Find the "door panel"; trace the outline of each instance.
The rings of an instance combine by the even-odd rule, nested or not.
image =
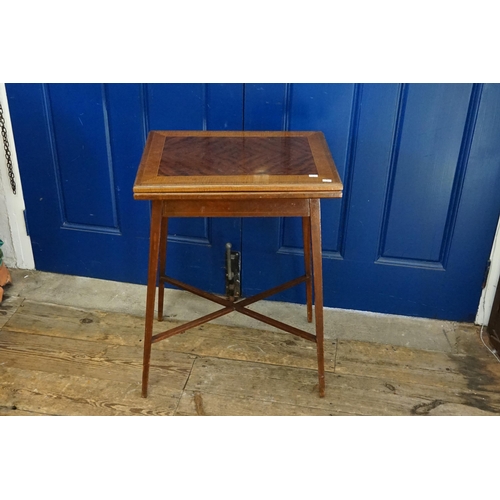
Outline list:
[[[346,208],[349,198],[348,181],[354,141],[353,130],[356,125],[359,94],[359,86],[352,84],[285,84],[272,86],[270,95],[266,94],[267,84],[256,84],[253,92],[245,91],[245,129],[269,128],[260,127],[256,117],[250,116],[247,110],[258,106],[264,124],[280,125],[280,130],[322,130],[331,150],[337,152],[334,157],[338,171],[345,184],[343,200],[322,200],[321,205],[323,257],[335,260],[341,259],[345,241],[345,225],[347,214]],[[300,218],[268,219],[243,219],[243,272],[242,281],[244,293],[248,295],[303,274],[302,228]],[[305,299],[305,292],[302,287],[296,287],[275,296],[275,299],[303,303]],[[246,259],[247,254],[258,255],[259,272],[249,271]],[[282,120],[271,116],[277,113],[282,113]],[[260,230],[265,238],[255,236]],[[281,92],[281,101],[278,96],[278,86]],[[255,99],[260,101],[258,105],[254,104]]]
[[[98,231],[101,229],[118,231],[117,212],[114,191],[113,168],[109,142],[109,131],[106,107],[106,95],[104,85],[98,84],[74,85],[70,86],[60,85],[48,85],[43,88],[44,104],[47,114],[47,122],[51,136],[51,144],[55,170],[55,176],[63,223],[66,227],[81,228]]]
[[[447,189],[442,189],[443,204],[447,207],[445,230],[436,204],[427,205],[408,200],[408,209],[397,215],[407,222],[406,238],[412,238],[417,246],[423,232],[412,224],[417,215],[426,221],[426,231],[433,232],[442,240],[438,261],[425,260],[430,254],[416,254],[410,250],[395,257],[385,257],[380,253],[383,246],[384,222],[390,190],[391,166],[391,153],[394,148],[401,97],[397,98],[394,113],[394,133],[386,129],[385,137],[379,135],[381,144],[387,144],[386,174],[379,168],[383,165],[373,161],[373,148],[366,147],[361,138],[374,131],[370,124],[373,114],[380,116],[379,105],[381,86],[365,85],[363,91],[363,107],[360,117],[360,127],[353,181],[353,202],[351,206],[355,211],[350,214],[349,221],[360,221],[348,229],[349,242],[344,262],[338,269],[338,282],[343,284],[343,292],[336,295],[341,308],[353,303],[358,309],[363,303],[370,310],[456,320],[473,321],[479,300],[484,269],[490,251],[500,204],[498,196],[500,185],[499,150],[489,152],[490,158],[482,164],[473,161],[475,137],[493,146],[493,137],[500,129],[500,124],[489,110],[498,106],[500,86],[463,86],[469,89],[467,117],[462,122],[462,133],[456,142],[460,142],[460,152],[455,163],[453,176],[448,176]],[[380,197],[376,201],[379,222],[365,200],[374,200],[373,195]],[[477,173],[485,180],[484,184],[473,186],[471,181]],[[435,89],[434,85],[423,85],[421,90],[429,92],[431,98]],[[474,200],[475,208],[465,206],[469,197]],[[425,109],[425,93],[421,98],[421,106]],[[400,86],[396,93],[402,96],[404,88]],[[435,120],[442,120],[446,116],[436,115]],[[450,144],[447,150],[457,152]],[[408,219],[408,214],[413,214],[413,219]],[[461,217],[467,213],[468,220]],[[497,160],[496,168],[491,164]],[[460,108],[460,100],[455,103]]]
[[[200,129],[215,128],[242,129],[242,85],[198,84],[194,85],[78,84],[9,84],[7,89],[27,209],[27,216],[37,269],[41,270],[139,283],[146,281],[149,238],[149,203],[133,200],[132,188],[147,134],[150,129]],[[224,244],[229,240],[239,249],[241,234],[240,219],[172,219],[169,229],[170,240],[166,271],[193,284],[218,292],[224,291]]]
[[[441,263],[444,239],[449,232],[447,225],[450,204],[457,194],[454,188],[454,177],[462,174],[462,166],[458,164],[464,130],[468,112],[472,85],[434,85],[401,85],[396,119],[397,123],[391,150],[390,168],[380,246],[381,257],[415,261]]]

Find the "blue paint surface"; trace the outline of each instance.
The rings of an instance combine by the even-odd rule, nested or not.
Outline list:
[[[31,235],[36,267],[40,270],[144,284],[147,277],[150,209],[149,202],[133,200],[132,189],[147,134],[150,129],[200,129],[223,124],[233,130],[242,128],[242,85],[141,85],[137,84],[65,85],[9,84],[7,89],[29,222],[33,227]],[[172,219],[169,228],[170,240],[167,261],[167,272],[174,277],[219,293],[224,292],[224,244],[231,241],[235,249],[240,249],[241,224],[239,219],[214,219],[209,221],[201,219]]]
[[[343,200],[322,200],[322,232],[324,256],[324,297],[326,306],[467,321],[474,319],[481,291],[481,285],[500,210],[500,85],[439,84],[104,84],[65,85],[9,84],[7,89],[36,265],[41,270],[139,283],[145,283],[149,240],[149,202],[133,201],[132,186],[149,129],[224,130],[323,130],[345,187]],[[207,219],[171,219],[167,273],[200,287],[219,292],[224,291],[224,245],[228,241],[243,252],[243,294],[250,295],[304,273],[300,219],[259,218]],[[305,292],[300,286],[275,297],[281,300],[305,302]]]

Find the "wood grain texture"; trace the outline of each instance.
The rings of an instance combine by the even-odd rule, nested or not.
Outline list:
[[[253,192],[290,192],[301,193],[305,198],[309,192],[319,196],[341,196],[342,184],[322,132],[234,132],[180,131],[150,131],[133,188],[135,199],[152,199],[160,196],[165,197],[172,193],[197,193],[200,198],[206,193]]]
[[[206,324],[155,344],[153,352],[163,350],[194,355],[220,357],[237,360],[286,365],[311,369],[316,367],[316,349],[314,344],[298,337],[292,337],[284,332],[275,332],[250,328],[243,329],[215,324]],[[38,335],[98,343],[102,351],[107,346],[130,346],[142,349],[144,318],[111,312],[92,311],[62,306],[25,301],[24,305],[5,327],[4,332]],[[336,350],[336,341],[325,343],[325,370],[334,371]],[[153,333],[159,333],[169,327],[181,324],[181,322],[166,320],[154,323]]]
[[[0,329],[5,325],[17,310],[22,303],[24,299],[20,297],[4,295],[4,299],[0,305]]]
[[[311,245],[311,221],[309,217],[303,217],[302,220],[303,244],[304,252],[304,262],[305,274],[307,278],[306,285],[306,296],[307,318],[308,322],[312,322],[312,268]]]
[[[145,328],[143,358],[142,393],[143,397],[147,396],[149,376],[152,338],[153,333],[154,313],[156,290],[156,286],[159,263],[159,254],[162,220],[162,212],[163,206],[161,201],[152,201],[150,232],[150,243],[148,273],[148,279],[145,320]]]
[[[447,403],[443,403],[432,407],[428,410],[427,414],[431,416],[498,416],[498,413],[482,410],[473,406],[461,404]]]
[[[219,394],[185,391],[182,396],[178,407],[175,414],[179,416],[352,416],[352,414],[325,408],[313,408],[306,406],[299,406],[290,404],[258,399],[245,395],[235,397]]]
[[[397,372],[400,380],[405,379],[410,383],[414,382],[446,387],[460,383],[460,378],[465,383],[463,376],[468,370],[477,372],[475,378],[477,386],[482,385],[488,389],[488,379],[492,377],[500,377],[500,366],[491,355],[487,358],[475,358],[475,364],[470,360],[472,356],[465,354],[454,354],[432,351],[412,349],[404,347],[347,340],[339,340],[336,362],[336,372],[358,375],[378,377]],[[483,377],[478,373],[483,369]]]
[[[140,377],[135,382],[115,381],[111,384],[107,381],[90,376],[86,377],[26,369],[0,367],[0,411],[7,415],[27,415],[31,414],[54,415],[102,416],[137,415],[171,415],[176,411],[180,393],[164,386],[151,389],[151,398],[144,400],[140,394]]]
[[[251,200],[268,200],[287,199],[285,200],[300,199],[329,198],[342,198],[342,190],[330,191],[284,191],[271,191],[267,192],[263,191],[225,191],[223,194],[224,199],[248,201]],[[198,200],[202,197],[205,200],[220,200],[222,195],[218,192],[206,192],[202,190],[194,192],[171,192],[164,189],[158,189],[157,191],[153,190],[146,192],[134,192],[134,199],[139,200]]]
[[[313,343],[284,333],[208,324],[154,345],[151,361],[151,382],[147,399],[141,398],[141,381],[143,318],[120,314],[24,301],[0,331],[0,415],[297,415],[482,415],[500,415],[500,366],[479,341],[477,328],[457,324],[458,349],[454,354],[348,340],[325,342],[325,376],[327,387],[325,398],[319,398],[315,347]],[[172,320],[156,323],[153,331],[161,331]]]
[[[194,175],[207,176],[270,175],[318,175],[307,137],[220,137],[208,136],[200,137],[190,136],[188,137],[166,137],[158,171],[158,176],[189,176]]]
[[[324,326],[323,303],[323,285],[322,262],[321,225],[320,200],[316,199],[310,201],[311,207],[311,215],[310,219],[311,227],[311,250],[313,269],[314,308],[317,346],[318,373],[319,381],[319,391],[320,397],[324,397],[325,391],[324,356]]]
[[[309,200],[305,199],[253,199],[247,200],[243,203],[239,200],[226,199],[201,200],[169,200],[163,202],[163,217],[200,217],[204,216],[217,217],[275,217],[278,212],[283,216],[309,216]]]
[[[409,415],[415,406],[428,403],[428,398],[396,396],[376,379],[364,378],[362,387],[353,384],[353,377],[345,377],[328,372],[325,374],[327,390],[324,398],[318,398],[318,376],[316,370],[307,370],[249,362],[241,363],[231,360],[211,358],[197,358],[185,390],[204,394],[208,393],[235,399],[245,395],[257,400],[301,407],[307,407],[319,410],[357,415]]]
[[[9,320],[2,330],[2,335],[6,332],[16,332],[34,335],[40,335],[101,343],[105,345],[130,345],[142,347],[143,338],[144,318],[109,312],[90,310],[26,300],[15,315]],[[166,326],[155,324],[158,332]]]
[[[396,394],[412,397],[416,395],[433,400],[438,406],[446,403],[463,406],[464,412],[468,407],[500,415],[500,394],[498,390],[500,378],[500,364],[493,358],[478,358],[468,355],[427,351],[372,343],[340,340],[338,344],[335,373],[362,379],[371,378],[382,381],[385,386]],[[430,414],[434,407],[425,406],[415,409],[416,414]],[[470,414],[470,408],[465,414]]]
[[[63,338],[3,331],[0,335],[0,363],[5,367],[9,367],[55,373],[63,375],[73,375],[96,378],[113,382],[125,382],[134,383],[139,380],[142,369],[142,348],[130,346],[111,346],[93,342]],[[151,364],[151,379],[156,384],[161,384],[168,380],[168,385],[178,390],[182,389],[189,375],[193,360],[186,354],[156,350],[152,353]]]
[[[254,329],[240,329],[216,325],[207,325],[172,338],[165,340],[165,349],[205,356],[243,361],[247,361],[317,370],[316,345],[298,337],[292,337],[286,333],[265,331]],[[325,346],[325,370],[332,372],[335,368],[336,342],[327,342]]]

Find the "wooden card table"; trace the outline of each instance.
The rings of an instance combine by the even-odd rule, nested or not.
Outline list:
[[[241,313],[308,340],[316,343],[319,380],[319,395],[324,396],[325,387],[323,341],[323,303],[320,198],[341,198],[342,184],[322,132],[222,132],[150,131],[133,188],[135,199],[152,201],[149,262],[146,306],[142,390],[142,396],[147,397],[150,357],[152,344],[234,311]],[[302,217],[305,267],[304,275],[269,290],[248,298],[220,297],[166,276],[167,223],[169,217],[291,217]],[[158,278],[158,321],[163,320],[164,285],[168,283],[221,305],[219,310],[153,336],[154,309]],[[312,299],[314,287],[315,335],[250,310],[246,306],[301,283],[306,283],[307,321],[312,322]]]

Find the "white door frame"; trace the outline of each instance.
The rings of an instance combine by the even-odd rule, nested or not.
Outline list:
[[[0,211],[6,210],[7,216],[7,221],[2,221],[3,232],[8,233],[0,235],[5,244],[3,248],[5,265],[12,268],[35,269],[31,241],[27,233],[24,216],[25,205],[12,129],[5,85],[0,82],[0,101],[2,105],[10,149],[13,168],[16,184],[16,195],[12,191],[8,175],[2,138],[0,136]]]
[[[476,318],[475,323],[479,325],[487,325],[488,323],[500,276],[500,217],[499,219],[496,232],[490,256],[490,268],[485,287],[482,292]]]

